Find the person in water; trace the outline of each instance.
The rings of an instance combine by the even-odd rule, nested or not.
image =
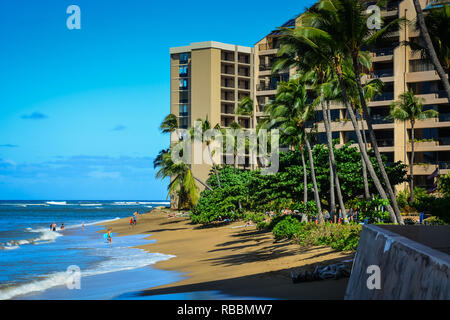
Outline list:
[[[112,236],[111,235],[112,229],[108,229],[108,238],[107,236],[108,243],[112,243]]]
[[[52,232],[53,231],[56,231],[57,226],[56,223],[53,223],[51,227]]]
[[[62,223],[60,229],[60,230],[64,230],[64,223]]]

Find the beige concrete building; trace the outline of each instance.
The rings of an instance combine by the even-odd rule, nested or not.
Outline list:
[[[191,127],[197,119],[208,119],[213,127],[218,124],[223,128],[228,128],[234,122],[238,123],[244,128],[250,128],[251,121],[250,117],[236,114],[239,101],[246,96],[252,96],[254,61],[253,48],[210,41],[205,42],[193,43],[189,46],[170,48],[171,60],[171,113],[177,115],[181,129]],[[207,164],[195,164],[193,159],[192,170],[196,177],[203,181],[207,179],[211,166]],[[176,135],[172,135],[171,142],[179,140]],[[214,159],[217,164],[219,159]]]
[[[208,117],[213,125],[218,122],[225,128],[235,121],[247,128],[251,125],[248,117],[235,115],[237,105],[244,95],[250,95],[254,102],[254,124],[263,116],[264,105],[275,96],[278,82],[288,80],[296,70],[285,70],[273,75],[271,69],[277,55],[281,33],[277,28],[250,48],[213,42],[192,43],[191,46],[171,48],[171,112],[179,117],[181,126],[190,126],[195,119]],[[425,178],[439,167],[441,174],[449,172],[450,166],[450,104],[446,97],[438,75],[433,66],[421,59],[420,55],[413,54],[409,47],[401,46],[402,41],[419,37],[419,33],[411,26],[390,34],[391,44],[372,52],[373,67],[368,78],[378,78],[385,83],[384,92],[369,104],[372,120],[380,149],[387,157],[389,161],[401,161],[409,165],[409,153],[411,149],[409,124],[387,120],[391,104],[402,93],[411,88],[417,96],[424,99],[425,109],[433,109],[439,112],[439,118],[420,121],[416,124],[415,162],[414,167],[416,185],[426,187],[433,183]],[[351,122],[347,120],[345,108],[341,105],[332,105],[331,110],[333,138],[338,138],[342,144],[356,139]],[[412,0],[390,2],[387,8],[381,12],[385,24],[397,18],[406,16],[410,20],[415,20],[415,11]],[[317,115],[319,142],[325,142],[325,132],[320,111]],[[209,166],[192,167],[200,177],[205,178],[209,172]],[[284,23],[283,27],[294,27],[299,24],[299,15]],[[432,1],[421,0],[422,8],[427,8]]]

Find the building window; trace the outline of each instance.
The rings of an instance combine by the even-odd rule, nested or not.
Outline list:
[[[187,64],[188,62],[189,57],[189,53],[180,53],[179,58],[179,64]]]
[[[188,88],[188,80],[186,79],[180,79],[179,82],[179,89],[182,90],[187,90]]]
[[[181,91],[179,95],[179,103],[188,103],[188,92],[186,91]]]
[[[179,116],[182,117],[188,116],[188,108],[187,104],[181,104],[179,107]]]
[[[179,69],[179,76],[182,77],[187,77],[188,75],[188,66],[180,66]]]

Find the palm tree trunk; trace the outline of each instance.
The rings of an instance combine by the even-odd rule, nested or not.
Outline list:
[[[329,154],[330,179],[330,206],[329,210],[331,216],[334,216],[336,211],[335,191],[334,186],[334,179],[335,181],[333,166],[331,155],[332,150],[332,143],[331,144],[331,152],[330,151]],[[327,111],[327,117],[325,117],[325,113],[324,109],[325,107],[322,101],[322,105],[323,115],[325,128],[326,128],[327,131],[327,125],[326,127],[325,123],[327,123],[329,128],[331,127],[330,116],[329,103],[328,99],[326,103],[327,108],[326,113]],[[325,132],[327,132],[327,142],[330,138],[331,140],[332,141],[332,136],[331,139],[328,135],[328,131]],[[328,144],[328,145],[330,149],[330,145]],[[331,131],[330,134],[331,136]]]
[[[206,188],[207,188],[207,189],[212,191],[213,190],[212,187],[202,181],[198,178],[194,176],[193,177],[193,178]]]
[[[421,7],[419,0],[412,0],[416,11],[417,16],[417,20],[422,37],[425,43],[425,47],[429,57],[433,64],[443,84],[448,99],[450,100],[450,86],[448,78],[437,56],[436,52],[434,48],[429,34],[425,23]]]
[[[304,200],[303,198],[304,204],[306,204],[308,200],[307,193],[307,174],[306,165],[305,161],[304,154],[303,150],[300,150],[302,162],[304,179]]]
[[[355,54],[353,57],[353,67],[358,88],[360,99],[364,117],[367,123],[369,135],[378,165],[380,169],[383,180],[384,180],[388,195],[391,201],[397,221],[401,224],[403,224],[403,220],[400,211],[398,207],[397,201],[389,180],[388,176],[385,170],[383,162],[378,147],[374,131],[372,125],[372,123],[364,96],[362,88],[359,70],[359,64],[358,59]],[[369,163],[366,162],[367,167],[369,167]]]
[[[322,110],[327,137],[327,141],[328,145],[330,162],[330,176],[332,172],[336,185],[336,191],[338,199],[340,210],[342,214],[342,218],[346,221],[347,216],[345,206],[343,200],[340,184],[339,177],[337,171],[334,153],[332,142],[332,138],[331,127],[328,116],[325,110],[324,104],[322,102]],[[333,192],[334,194],[334,189]]]
[[[209,154],[210,159],[215,173],[219,189],[220,187],[221,189],[221,185],[219,176],[217,168],[213,159],[211,151],[210,146],[208,143],[207,146]]]
[[[367,166],[361,154],[362,171],[363,177],[364,191],[365,199],[368,200],[371,198],[368,181],[367,172]],[[364,119],[362,113],[360,117],[361,119],[361,123],[362,133],[364,144],[365,150],[367,153],[367,141],[364,126]]]
[[[305,141],[307,148],[310,163],[311,173],[311,177],[313,182],[314,194],[315,201],[319,212],[319,221],[323,223],[323,218],[319,195],[317,185],[313,160],[313,156],[310,144],[308,138],[305,138]]]
[[[414,185],[413,187],[414,179],[413,171],[414,157],[414,121],[411,121],[411,145],[412,149],[410,161],[410,200],[411,204],[413,203],[414,199]]]
[[[371,177],[378,192],[383,199],[387,199],[387,196],[383,188],[379,179],[376,174],[374,169],[370,161],[367,153],[364,148],[362,138],[356,118],[352,108],[351,108],[343,78],[342,70],[340,66],[336,66],[335,70],[338,76],[339,84],[342,92],[343,98],[344,103],[347,111],[350,116],[356,135],[358,144],[362,155],[365,162],[366,162],[368,171]],[[395,213],[393,209],[390,205],[386,205],[389,212],[391,221],[397,224],[397,218]]]
[[[335,179],[334,174],[333,166],[331,156],[329,152],[329,157],[330,177],[330,206],[329,210],[331,215],[335,215],[334,214],[336,211],[335,195],[334,180]]]

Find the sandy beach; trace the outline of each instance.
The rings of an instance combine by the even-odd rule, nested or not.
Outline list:
[[[351,253],[338,252],[328,247],[314,247],[306,249],[286,241],[276,242],[271,233],[258,231],[255,226],[245,227],[243,221],[211,227],[191,224],[188,218],[184,217],[169,218],[167,214],[175,212],[165,208],[157,208],[150,212],[139,216],[136,226],[130,227],[129,218],[117,220],[107,224],[118,236],[137,234],[148,234],[148,239],[156,242],[138,247],[151,252],[157,252],[177,256],[168,260],[159,262],[152,266],[161,269],[181,272],[186,278],[181,281],[143,291],[142,295],[156,295],[203,291],[219,291],[224,294],[241,297],[253,297],[283,299],[343,299],[348,279],[316,281],[293,284],[290,277],[291,271],[313,270],[316,265],[321,266],[353,258]]]

